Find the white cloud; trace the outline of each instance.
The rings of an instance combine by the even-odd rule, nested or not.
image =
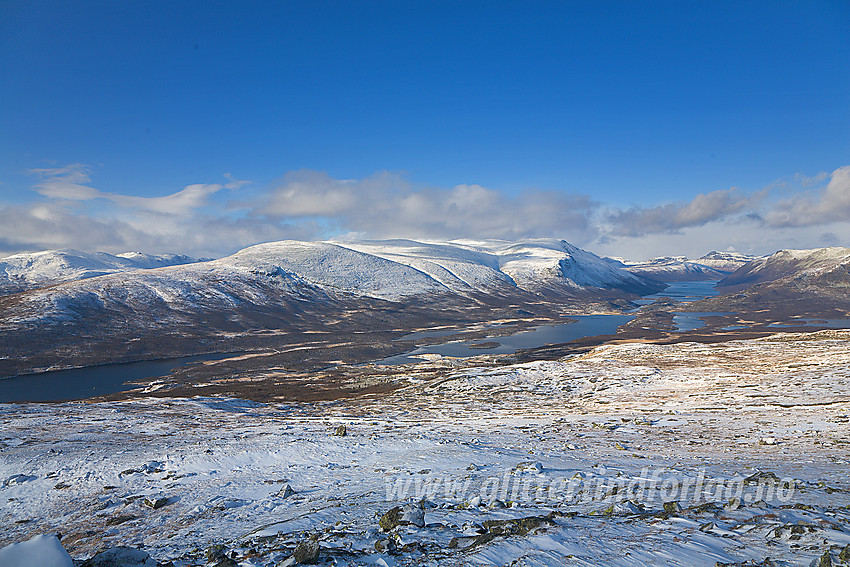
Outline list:
[[[225,184],[192,184],[177,192],[161,197],[142,197],[104,192],[90,186],[90,167],[82,164],[73,164],[59,168],[31,169],[29,172],[42,178],[34,187],[38,193],[48,198],[75,201],[88,201],[98,199],[103,199],[123,208],[162,214],[183,216],[191,214],[194,210],[207,205],[210,196],[223,189],[236,189],[250,182],[236,180],[229,174],[224,175],[229,181]]]
[[[761,200],[765,194],[746,195],[734,188],[721,190],[696,195],[693,199],[687,202],[677,202],[646,208],[635,207],[622,211],[613,212],[608,219],[613,234],[636,237],[655,233],[673,233],[685,228],[699,226],[726,218],[740,212]]]
[[[80,163],[64,167],[31,170],[39,179],[32,188],[43,198],[28,205],[0,207],[0,254],[63,247],[119,252],[129,250],[181,252],[198,256],[220,256],[254,243],[283,239],[313,239],[351,235],[363,238],[409,237],[422,239],[559,237],[599,253],[638,259],[671,254],[700,255],[715,248],[762,254],[784,247],[850,246],[850,166],[839,168],[830,175],[798,176],[777,187],[797,187],[796,194],[777,201],[768,189],[749,193],[735,188],[704,193],[685,201],[622,210],[603,207],[588,195],[529,190],[513,194],[474,184],[462,184],[447,188],[417,186],[398,173],[382,172],[360,179],[335,179],[322,172],[303,170],[290,173],[254,199],[237,201],[230,192],[247,184],[227,174],[223,183],[196,183],[162,197],[145,197],[107,192],[91,186],[91,168]]]
[[[58,199],[81,200],[90,200],[98,198],[102,195],[99,191],[87,185],[90,181],[89,173],[91,168],[82,164],[73,164],[60,168],[53,168],[33,169],[29,172],[40,177],[43,180],[35,185],[35,190],[43,196]]]
[[[366,234],[373,237],[450,238],[466,237],[515,238],[552,235],[584,240],[594,231],[588,220],[596,205],[586,196],[538,191],[527,191],[514,196],[478,185],[458,185],[449,189],[415,187],[400,175],[384,171],[360,180],[336,180],[321,172],[300,171],[286,176],[254,210],[253,215],[265,218],[326,218],[340,231]]]
[[[806,192],[781,201],[763,217],[770,226],[781,227],[801,227],[846,221],[850,221],[850,166],[845,166],[835,170],[829,177],[829,181],[825,188]]]

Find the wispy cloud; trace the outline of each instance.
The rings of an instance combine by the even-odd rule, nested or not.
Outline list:
[[[28,171],[42,179],[33,188],[40,194],[48,198],[75,201],[86,201],[101,199],[114,203],[118,207],[167,215],[185,216],[207,204],[210,196],[224,189],[236,189],[250,182],[235,179],[229,174],[224,174],[229,182],[222,184],[192,184],[174,193],[160,197],[142,197],[104,192],[90,186],[91,181],[90,176],[91,168],[83,164],[73,164],[60,168],[32,169]]]
[[[73,164],[60,168],[45,168],[28,170],[42,179],[33,187],[38,193],[49,198],[75,200],[92,200],[102,196],[101,192],[87,185],[90,181],[90,167],[83,164]]]

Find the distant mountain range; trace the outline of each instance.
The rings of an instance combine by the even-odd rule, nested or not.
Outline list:
[[[731,252],[723,252],[713,251],[695,260],[682,256],[660,257],[641,262],[630,261],[617,258],[607,258],[610,262],[633,273],[664,282],[710,280],[720,280],[757,257]]]
[[[0,343],[7,345],[0,361],[0,376],[59,366],[71,366],[247,348],[275,343],[274,333],[334,332],[344,333],[399,329],[442,323],[491,320],[523,313],[566,314],[619,307],[611,303],[662,290],[664,285],[617,267],[593,254],[560,240],[419,242],[407,240],[334,242],[283,241],[252,246],[223,259],[158,267],[154,264],[185,257],[150,257],[147,270],[121,256],[87,255],[65,251],[43,253],[30,263],[21,256],[3,259],[7,266],[22,266],[8,280],[18,285],[47,285],[0,297]],[[99,270],[113,270],[112,274],[96,275]]]

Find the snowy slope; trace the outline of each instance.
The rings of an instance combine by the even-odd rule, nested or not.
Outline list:
[[[374,255],[365,253],[330,242],[280,241],[253,246],[210,264],[216,266],[240,268],[252,273],[271,273],[280,272],[294,275],[311,284],[356,295],[395,300],[410,296],[427,294],[445,290],[445,286],[429,275],[413,267]]]
[[[571,359],[492,367],[470,363],[422,380],[413,365],[396,378],[407,386],[385,396],[314,404],[283,403],[263,404],[230,398],[137,399],[120,402],[0,405],[4,428],[0,440],[0,545],[18,545],[39,534],[62,532],[61,544],[79,561],[117,545],[141,549],[157,562],[183,567],[218,564],[257,567],[284,565],[301,541],[318,541],[318,564],[360,566],[530,566],[691,567],[837,564],[850,541],[850,481],[848,470],[850,332],[831,332],[709,344],[611,344]],[[377,519],[396,506],[418,505],[423,498],[421,523],[382,529]],[[231,563],[207,550],[225,552]],[[346,436],[332,434],[344,424]],[[816,563],[826,553],[831,563]]]
[[[20,291],[113,273],[144,269],[150,269],[196,262],[196,259],[186,256],[173,254],[155,255],[131,252],[114,255],[101,252],[82,252],[71,249],[62,249],[14,255],[0,259],[0,294]]]
[[[555,286],[565,295],[598,288],[636,292],[657,291],[651,283],[565,242],[549,240],[514,243],[498,241],[461,241],[449,243],[426,243],[398,241],[346,243],[283,241],[252,246],[220,260],[117,273],[68,282],[49,288],[34,290],[18,298],[13,318],[7,311],[0,319],[0,329],[23,322],[77,320],[96,310],[124,314],[166,309],[172,315],[190,312],[225,312],[247,305],[272,308],[286,297],[299,298],[333,297],[349,301],[359,297],[395,301],[417,297],[449,296],[464,302],[469,291],[485,295],[509,290],[530,291]],[[70,258],[88,258],[83,255],[62,254],[52,270],[35,268],[23,274],[33,282],[37,276],[71,277]],[[80,259],[73,274],[93,273],[93,260],[87,264]]]
[[[581,291],[591,289],[619,289],[641,293],[651,286],[647,281],[609,263],[595,255],[561,240],[551,239],[533,239],[519,242],[496,240],[457,240],[446,242],[419,242],[407,240],[340,242],[340,245],[414,267],[455,291],[470,289],[484,291],[510,285],[532,292],[558,285],[563,291]]]
[[[718,285],[734,287],[751,286],[758,284],[775,281],[785,278],[804,278],[812,282],[818,278],[843,277],[850,284],[850,277],[847,273],[850,266],[850,248],[837,247],[802,250],[781,250],[768,257],[756,259],[746,264],[719,282]]]

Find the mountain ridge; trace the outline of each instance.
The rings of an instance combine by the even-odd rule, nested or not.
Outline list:
[[[0,341],[7,345],[7,358],[0,360],[0,375],[7,376],[51,368],[280,346],[297,340],[291,337],[317,332],[331,341],[364,333],[387,332],[436,325],[458,325],[515,317],[520,310],[553,320],[571,313],[628,308],[628,299],[662,289],[663,285],[611,266],[597,256],[560,241],[425,243],[414,241],[374,243],[280,241],[252,246],[218,260],[105,274],[0,297]]]

